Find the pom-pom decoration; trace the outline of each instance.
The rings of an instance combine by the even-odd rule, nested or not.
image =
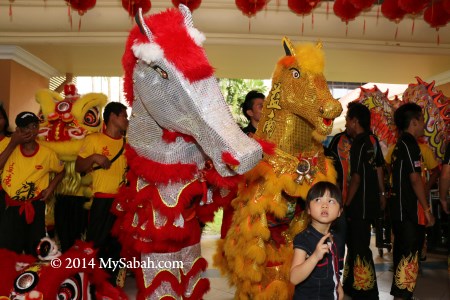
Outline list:
[[[140,7],[142,9],[142,13],[144,14],[148,12],[151,8],[151,4],[150,0],[122,0],[122,6],[128,13],[130,17],[134,17],[137,13]]]
[[[201,2],[201,0],[172,0],[173,5],[178,8],[179,4],[182,4],[188,7],[191,12],[198,8],[200,6]]]
[[[256,15],[256,13],[260,11],[265,7],[269,0],[235,0],[235,3],[238,9],[245,15],[249,17]]]

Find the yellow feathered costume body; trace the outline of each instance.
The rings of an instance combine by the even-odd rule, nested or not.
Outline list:
[[[231,225],[225,239],[219,241],[218,250],[214,258],[214,264],[228,277],[231,284],[236,286],[236,299],[292,299],[293,286],[288,282],[293,251],[292,239],[308,225],[308,218],[298,205],[299,198],[304,198],[313,182],[324,181],[336,182],[336,174],[331,161],[325,157],[321,143],[331,131],[334,118],[338,117],[342,111],[340,103],[331,96],[323,73],[324,61],[321,45],[304,44],[294,47],[288,39],[284,38],[282,43],[287,54],[279,60],[273,74],[271,91],[265,101],[261,118],[256,133],[256,138],[276,145],[273,153],[265,155],[262,161],[253,169],[245,175],[245,180],[239,184],[237,198],[232,201],[234,212]]]

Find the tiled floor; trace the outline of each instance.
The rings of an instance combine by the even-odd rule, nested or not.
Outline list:
[[[450,283],[448,274],[447,255],[441,255],[428,253],[427,261],[422,263],[423,273],[419,277],[414,295],[416,299],[425,300],[446,300],[450,299]],[[234,297],[234,288],[229,286],[226,279],[222,277],[219,271],[213,267],[212,261],[212,257],[215,251],[217,236],[204,236],[202,239],[202,253],[208,262],[209,267],[204,276],[210,279],[211,288],[204,298],[206,300],[232,300]],[[380,300],[390,300],[394,298],[389,294],[393,273],[388,270],[392,262],[392,255],[385,250],[382,258],[379,256],[377,248],[373,247],[374,258],[380,297]],[[127,278],[125,290],[131,299],[135,299],[136,291],[135,283],[133,278]],[[344,299],[351,299],[347,297]]]

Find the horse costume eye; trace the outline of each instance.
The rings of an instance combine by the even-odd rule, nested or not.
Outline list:
[[[160,78],[167,79],[168,79],[168,73],[160,67],[157,65],[151,65],[151,67],[162,77]]]
[[[290,70],[292,73],[292,77],[296,79],[299,78],[300,78],[300,72],[295,68],[291,68]]]

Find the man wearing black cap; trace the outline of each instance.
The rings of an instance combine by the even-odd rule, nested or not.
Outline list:
[[[1,177],[1,184],[6,193],[6,209],[0,223],[0,248],[5,248],[20,253],[35,254],[37,244],[45,235],[45,201],[50,197],[63,175],[63,165],[57,157],[55,152],[48,148],[37,143],[36,139],[39,129],[39,119],[33,112],[22,112],[16,118],[15,122],[17,126],[15,134],[21,137],[11,141],[5,150],[0,156],[0,167],[4,170]],[[50,172],[59,173],[50,181]]]

